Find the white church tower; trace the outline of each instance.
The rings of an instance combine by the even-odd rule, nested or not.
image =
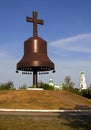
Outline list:
[[[80,90],[87,89],[86,78],[85,80],[85,75],[84,71],[81,71],[80,78]]]

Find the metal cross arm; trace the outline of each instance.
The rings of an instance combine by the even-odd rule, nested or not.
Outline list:
[[[38,36],[38,28],[37,24],[39,24],[43,25],[44,23],[44,21],[40,19],[37,19],[37,12],[36,11],[31,13],[33,13],[33,18],[27,16],[26,19],[27,22],[32,22],[33,24],[33,36],[36,37]]]

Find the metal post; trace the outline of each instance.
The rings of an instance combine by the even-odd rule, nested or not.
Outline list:
[[[36,88],[37,86],[37,71],[33,71],[33,87]]]

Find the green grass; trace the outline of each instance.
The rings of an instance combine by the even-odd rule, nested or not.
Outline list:
[[[5,108],[26,109],[91,109],[91,100],[75,94],[67,91],[54,91],[50,90],[52,91],[45,90],[41,91],[43,90],[38,91],[34,90],[36,91],[30,90],[32,91],[24,90],[3,90],[5,91],[0,91],[0,108]]]
[[[64,116],[64,117],[60,115],[61,116],[45,115],[39,115],[35,116],[27,115],[7,115],[1,114],[0,117],[0,130],[91,130],[91,116],[85,116],[87,115],[81,116],[74,116],[74,115],[68,118]]]

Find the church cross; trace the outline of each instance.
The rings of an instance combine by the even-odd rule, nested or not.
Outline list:
[[[37,32],[38,29],[37,24],[39,24],[43,25],[44,21],[39,19],[37,19],[37,12],[35,11],[36,12],[32,12],[33,16],[33,18],[29,17],[26,17],[26,21],[29,22],[33,22],[33,36],[36,37],[38,36],[38,30]]]

